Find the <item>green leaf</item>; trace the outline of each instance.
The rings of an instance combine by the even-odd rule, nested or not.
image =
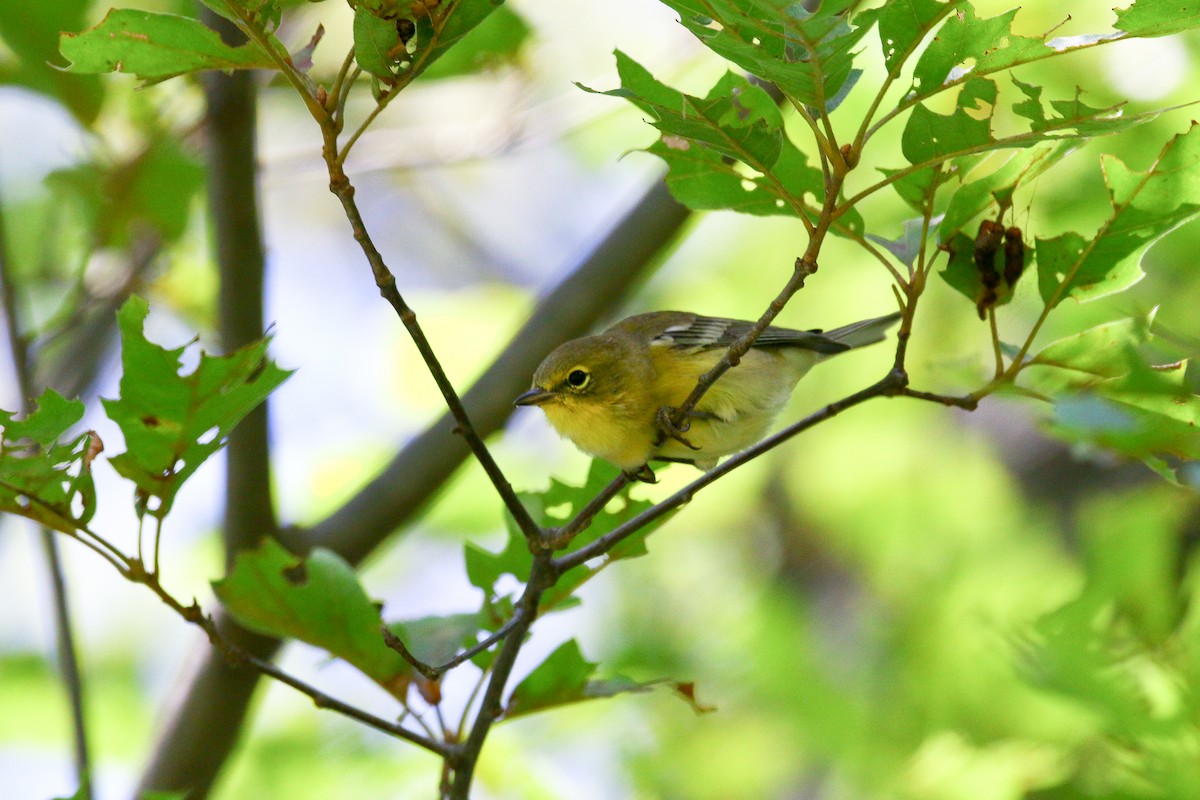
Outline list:
[[[919,59],[914,69],[911,95],[905,97],[903,103],[924,99],[940,91],[946,86],[961,82],[968,73],[976,78],[1051,55],[1054,51],[1040,39],[1016,35],[1012,31],[1012,21],[1019,9],[1014,8],[993,18],[979,19],[970,3],[956,3],[955,13],[949,15]]]
[[[474,73],[509,62],[514,61],[529,38],[531,30],[523,18],[507,5],[498,7],[473,29],[468,31],[455,46],[436,59],[421,75],[426,80],[441,79]]]
[[[1102,448],[1138,459],[1171,457],[1185,461],[1200,461],[1200,432],[1196,428],[1200,418],[1200,398],[1167,398],[1154,402],[1146,397],[1137,398],[1137,404],[1130,402],[1131,398],[1118,399],[1093,393],[1082,393],[1056,398],[1050,431],[1068,441]]]
[[[355,10],[353,21],[353,30],[356,61],[363,70],[388,82],[394,80],[397,61],[397,53],[407,61],[408,53],[401,45],[396,19],[388,19],[375,14],[364,4],[359,4]]]
[[[122,373],[119,398],[102,400],[107,414],[122,430],[127,450],[110,461],[121,475],[135,482],[144,498],[158,498],[157,508],[142,507],[160,519],[168,513],[179,488],[206,459],[222,447],[232,428],[290,375],[266,359],[267,339],[225,356],[213,356],[202,353],[195,371],[180,375],[182,347],[168,351],[148,341],[142,332],[149,305],[134,295],[122,307],[117,317],[122,337]]]
[[[86,0],[59,0],[55,2],[38,4],[37,13],[31,13],[28,5],[20,2],[0,3],[0,38],[17,58],[16,64],[0,65],[0,82],[24,86],[60,101],[82,124],[88,125],[95,120],[104,97],[104,86],[96,76],[71,75],[59,69],[47,69],[47,65],[58,59],[59,33],[65,30],[77,30],[86,25],[87,15],[92,4]]]
[[[415,48],[412,53],[412,64],[416,75],[422,74],[479,26],[494,12],[502,6],[503,0],[444,0],[427,16],[416,18],[416,31]]]
[[[1048,345],[1029,360],[1030,365],[1052,367],[1078,374],[1082,378],[1092,383],[1097,379],[1113,379],[1129,374],[1131,370],[1128,345],[1143,345],[1149,338],[1149,329],[1152,315],[1122,319],[1100,325],[1056,341]]]
[[[507,703],[504,716],[509,719],[552,707],[586,699],[585,692],[589,678],[598,666],[584,658],[576,641],[572,639],[561,645],[515,687]]]
[[[1036,247],[1040,293],[1046,305],[1052,309],[1068,296],[1084,301],[1127,288],[1142,277],[1138,256],[1150,245],[1178,225],[1200,213],[1200,135],[1194,122],[1190,129],[1169,141],[1152,167],[1144,173],[1131,170],[1113,156],[1104,157],[1103,165],[1110,198],[1111,214],[1095,233],[1086,236],[1072,232],[1048,239],[1038,239]]]
[[[726,73],[705,99],[684,94],[659,82],[643,67],[620,51],[615,54],[622,87],[618,89],[601,92],[580,86],[587,91],[625,98],[653,117],[652,123],[664,133],[685,139],[710,149],[721,155],[744,163],[760,172],[768,173],[780,156],[783,141],[782,118],[774,103],[765,92],[732,73]]]
[[[399,654],[387,647],[380,631],[382,622],[378,608],[367,595],[351,566],[334,552],[318,548],[306,558],[297,557],[272,540],[265,540],[257,549],[239,552],[229,576],[212,583],[216,595],[240,624],[265,635],[295,638],[321,648],[346,661],[397,696],[403,696],[411,669]]]
[[[784,134],[782,117],[776,104],[765,91],[733,73],[726,73],[703,99],[684,94],[656,81],[644,68],[618,50],[616,56],[622,87],[602,94],[626,98],[653,117],[652,123],[664,134],[648,151],[662,158],[668,166],[667,184],[679,201],[696,209],[723,208],[760,215],[778,214],[797,215],[806,195],[820,197],[823,193],[822,175]],[[861,228],[861,217],[846,223]]]
[[[938,114],[919,104],[914,108],[902,135],[901,148],[904,156],[912,165],[975,152],[981,152],[993,139],[991,133],[991,117],[996,95],[996,83],[982,79],[973,79],[959,96],[957,108],[949,115]],[[987,113],[981,117],[973,116],[981,108]]]
[[[917,48],[926,35],[930,32],[961,3],[956,0],[949,2],[942,0],[894,0],[877,9],[869,10],[858,15],[854,21],[860,25],[866,25],[871,18],[876,19],[884,59],[890,75],[897,74],[907,59]]]
[[[539,493],[521,493],[520,498],[537,523],[545,527],[562,525],[577,513],[619,474],[616,468],[600,460],[593,460],[584,486],[573,486],[553,479],[547,491]],[[501,575],[512,574],[519,580],[526,580],[532,566],[532,556],[522,534],[514,521],[506,516],[508,539],[503,550],[495,554],[468,542],[464,550],[469,582],[483,590],[486,599],[495,596],[494,586]],[[665,516],[644,527],[612,549],[601,564],[594,566],[582,565],[568,571],[542,596],[541,611],[561,608],[570,601],[573,592],[605,566],[617,560],[645,555],[645,538],[665,521]],[[590,526],[577,536],[567,552],[572,552],[592,542],[652,506],[649,501],[628,499],[628,487],[623,494],[613,500],[593,520]]]
[[[597,665],[584,658],[576,641],[572,639],[562,644],[513,689],[503,715],[505,720],[572,703],[630,693],[643,693],[660,686],[667,686],[674,690],[675,695],[689,703],[700,714],[714,709],[696,701],[693,684],[664,680],[639,682],[620,675],[598,680],[591,679]]]
[[[70,71],[85,73],[121,72],[133,74],[146,81],[159,81],[187,73],[215,69],[271,69],[275,66],[266,52],[253,42],[237,47],[226,46],[216,32],[196,20],[180,16],[125,9],[112,9],[98,25],[76,34],[63,33],[60,40],[60,51],[71,63]]]
[[[27,437],[43,448],[53,445],[69,427],[79,422],[84,412],[83,402],[76,400],[69,401],[52,389],[47,389],[38,400],[34,412],[22,420],[15,420],[6,412],[0,412],[0,421],[4,426],[4,441],[14,443]]]
[[[853,50],[869,29],[870,25],[853,28],[846,22],[848,11],[855,3],[850,0],[829,0],[822,2],[816,12],[810,12],[801,0],[759,0],[749,3],[732,0],[663,0],[680,14],[680,22],[703,43],[719,55],[757,76],[778,86],[781,91],[803,104],[830,111],[844,95],[847,84],[854,79]]]
[[[1139,0],[1126,8],[1114,8],[1117,19],[1116,28],[1134,36],[1152,38],[1200,28],[1200,8],[1190,0]]]
[[[55,530],[71,532],[86,524],[95,513],[95,495],[90,468],[95,434],[88,432],[65,443],[58,443],[67,430],[82,419],[84,408],[80,401],[68,401],[52,390],[46,390],[38,400],[34,411],[23,420],[16,420],[11,412],[0,410],[0,510],[28,518]]]

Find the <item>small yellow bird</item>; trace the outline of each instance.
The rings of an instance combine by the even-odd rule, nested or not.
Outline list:
[[[663,428],[661,409],[670,411],[682,405],[702,375],[722,358],[727,348],[751,329],[752,322],[668,311],[636,315],[620,321],[599,334],[568,341],[551,352],[535,371],[532,388],[515,399],[516,406],[540,406],[555,429],[585,452],[614,464],[630,475],[653,479],[646,462],[652,459],[685,462],[708,471],[721,457],[743,450],[760,440],[802,376],[816,363],[830,356],[883,340],[887,329],[898,321],[900,313],[861,321],[827,332],[767,327],[741,361],[712,385],[676,432],[659,442]]]

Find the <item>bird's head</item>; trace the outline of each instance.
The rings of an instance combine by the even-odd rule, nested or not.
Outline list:
[[[516,399],[515,404],[521,406],[540,405],[551,417],[557,409],[570,411],[600,408],[618,411],[626,405],[625,394],[638,385],[626,348],[609,336],[597,335],[573,340],[559,346],[546,357],[534,374],[531,388]]]

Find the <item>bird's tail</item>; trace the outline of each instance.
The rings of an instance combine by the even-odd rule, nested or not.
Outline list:
[[[852,348],[863,346],[881,341],[886,338],[886,331],[901,318],[901,314],[897,312],[889,315],[860,321],[840,328],[824,332],[823,336]]]

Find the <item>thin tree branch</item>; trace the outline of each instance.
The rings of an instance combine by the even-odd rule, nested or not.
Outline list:
[[[394,650],[423,676],[434,681],[439,680],[445,672],[467,661],[502,640],[520,623],[521,609],[518,607],[510,618],[494,632],[482,640],[461,652],[443,664],[435,666],[426,663],[415,656],[408,648],[402,638],[385,625],[381,626],[381,632],[385,643]]]
[[[520,612],[519,621],[513,627],[493,663],[491,676],[470,733],[464,743],[447,759],[454,771],[453,780],[449,800],[469,800],[471,784],[478,759],[490,728],[503,712],[502,695],[530,627],[536,618],[542,594],[555,583],[560,573],[554,567],[548,550],[535,554],[528,582],[517,606]]]
[[[483,437],[498,429],[512,412],[512,399],[529,386],[529,377],[545,354],[563,341],[586,333],[625,296],[674,239],[691,213],[671,198],[661,180],[656,180],[640,199],[558,285],[538,304],[530,319],[461,400]],[[289,537],[294,550],[327,547],[357,565],[392,534],[411,520],[471,453],[461,438],[451,435],[454,419],[448,412],[405,446],[381,473],[336,511],[312,527]],[[218,771],[235,746],[259,673],[231,666],[215,649],[209,648],[180,685],[167,725],[162,729],[148,772],[156,773],[163,785],[178,785],[182,775],[212,775],[206,783],[192,782],[193,800],[205,797]],[[271,658],[282,642],[235,628],[227,613],[218,609],[213,623],[233,636],[242,648],[263,660]]]
[[[336,142],[327,129],[324,152],[330,177],[330,189],[340,201],[354,234],[370,266],[380,293],[394,309],[414,342],[456,422],[455,431],[461,434],[526,538],[532,541],[540,538],[542,531],[521,502],[473,424],[457,392],[450,381],[418,321],[415,313],[408,305],[398,290],[395,278],[371,239],[354,199],[355,191],[336,156]]]

